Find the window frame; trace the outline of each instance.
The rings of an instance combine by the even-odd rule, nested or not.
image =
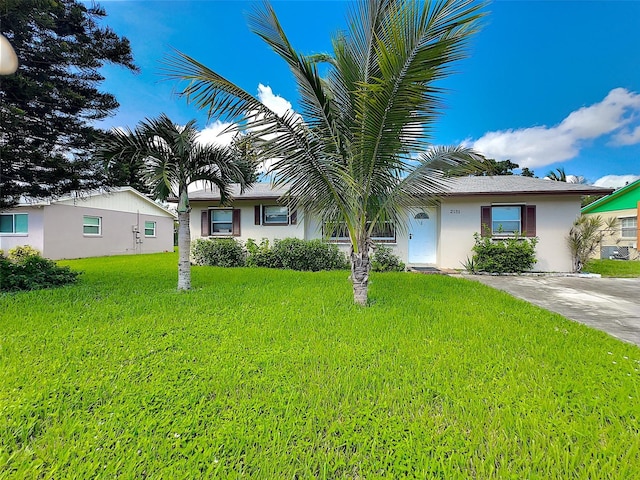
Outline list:
[[[638,231],[637,216],[629,216],[625,217],[619,217],[618,219],[620,223],[620,239],[636,239],[638,236]],[[634,225],[629,226],[625,226],[624,223],[625,220],[635,220]],[[625,233],[629,233],[629,235],[625,235]]]
[[[262,216],[261,214],[262,225],[267,226],[284,226],[289,225],[290,221],[290,208],[286,205],[262,205],[261,208]],[[286,215],[286,221],[282,222],[281,221],[277,222],[267,220],[267,210],[271,208],[284,209],[286,210],[285,217]]]
[[[83,236],[98,237],[102,236],[102,217],[93,215],[83,215]],[[98,226],[98,233],[90,233],[85,230],[88,227],[95,227]],[[89,224],[85,221],[90,218],[93,219],[97,219],[98,221],[97,225]]]
[[[145,221],[144,224],[144,236],[148,238],[154,238],[156,237],[157,227],[157,222],[155,221]],[[146,230],[152,230],[153,232],[152,234],[148,234]],[[152,228],[147,227],[147,224],[152,224]]]
[[[340,222],[339,228],[334,229],[331,235],[327,237],[327,231],[326,222],[323,222],[322,229],[323,237],[327,238],[327,241],[338,243],[349,243],[350,239],[345,222]],[[379,243],[397,243],[397,230],[393,222],[389,221],[385,221],[384,224],[389,224],[392,232],[393,232],[393,236],[378,236],[372,235],[371,241]],[[345,233],[347,236],[338,236],[339,233]],[[372,222],[367,222],[367,229],[370,224]]]
[[[488,205],[482,205],[480,208],[480,228],[481,236],[484,237],[500,239],[517,237],[532,238],[537,236],[537,211],[536,204],[522,203],[493,203]],[[520,207],[520,232],[516,233],[506,232],[493,232],[493,207]]]
[[[508,205],[494,204],[491,207],[491,235],[495,237],[511,237],[519,235],[522,235],[523,230],[523,209],[521,204],[512,204]],[[518,220],[510,219],[499,221],[501,220],[495,221],[495,213],[496,209],[509,209],[518,212]],[[518,222],[518,230],[501,230],[502,224],[498,222],[507,223],[505,222]],[[498,223],[498,228],[496,229],[495,223]]]
[[[205,209],[201,210],[201,229],[200,233],[201,237],[214,237],[218,238],[231,237],[237,237],[241,236],[241,209],[229,207],[224,208],[218,207],[208,207]],[[212,212],[218,210],[232,210],[232,231],[229,233],[214,233],[211,231],[212,225],[212,219],[213,217]]]
[[[28,235],[29,231],[29,213],[2,213],[0,216],[5,217],[12,216],[11,225],[11,232],[0,232],[0,235],[15,236],[24,236]],[[23,231],[17,231],[17,222],[16,217],[21,216],[26,217],[26,229]]]
[[[233,208],[209,208],[209,236],[222,237],[229,236],[233,236]],[[214,212],[231,212],[231,217],[230,221],[225,220],[223,221],[218,220],[214,220]],[[213,226],[217,224],[229,224],[230,226],[229,231],[221,232],[215,232]]]

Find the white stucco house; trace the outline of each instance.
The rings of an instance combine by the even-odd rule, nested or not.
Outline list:
[[[475,232],[497,239],[520,232],[525,236],[538,238],[536,271],[571,272],[572,262],[566,239],[573,222],[580,215],[581,195],[608,194],[612,189],[517,176],[495,176],[491,177],[468,177],[453,179],[448,194],[440,198],[434,207],[417,205],[406,212],[408,229],[401,229],[385,224],[373,241],[387,244],[407,264],[413,266],[431,266],[448,269],[460,269],[467,257],[471,257]],[[259,183],[244,192],[235,191],[231,205],[221,206],[218,190],[204,189],[189,193],[192,209],[190,222],[192,239],[232,237],[244,241],[250,238],[259,241],[264,238],[271,240],[291,237],[305,239],[323,238],[322,224],[319,220],[300,212],[291,212],[278,200],[286,191],[274,189],[268,183]],[[347,246],[348,239],[339,237],[339,232],[327,240]]]
[[[131,187],[121,187],[107,192],[96,192],[75,196],[67,196],[53,200],[24,202],[9,210],[0,212],[0,248],[6,252],[15,246],[29,245],[40,251],[43,256],[55,260],[59,259],[173,251],[173,238],[175,215]]]

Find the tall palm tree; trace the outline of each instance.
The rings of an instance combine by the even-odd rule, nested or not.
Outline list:
[[[178,276],[178,290],[187,290],[191,289],[190,248],[190,236],[189,215],[191,210],[187,190],[188,186],[197,181],[203,181],[219,188],[222,204],[230,199],[230,184],[239,184],[243,190],[255,180],[255,165],[236,155],[230,148],[203,144],[198,141],[198,133],[195,120],[190,121],[184,126],[175,125],[164,113],[156,119],[147,119],[139,123],[135,130],[125,129],[114,129],[101,146],[99,154],[104,161],[107,169],[117,169],[122,162],[134,167],[157,199],[164,200],[173,195],[178,199],[178,245],[179,253]]]
[[[256,7],[248,18],[250,29],[264,40],[290,67],[298,86],[300,111],[277,115],[253,96],[189,56],[178,52],[166,61],[165,72],[168,77],[187,82],[182,95],[201,108],[238,121],[238,128],[245,128],[261,135],[260,157],[275,159],[271,170],[276,186],[289,187],[288,201],[303,211],[320,216],[328,231],[335,229],[348,232],[351,244],[350,253],[354,299],[359,305],[367,302],[372,233],[384,223],[391,222],[401,229],[405,224],[406,208],[446,192],[449,180],[435,167],[457,165],[473,158],[472,151],[461,147],[431,147],[430,140],[434,122],[441,110],[441,89],[433,83],[449,75],[451,63],[464,57],[467,41],[478,28],[482,5],[469,0],[418,1],[414,0],[361,0],[350,9],[347,31],[333,37],[333,54],[302,55],[291,46],[270,3]],[[328,73],[323,79],[318,71],[321,63]]]

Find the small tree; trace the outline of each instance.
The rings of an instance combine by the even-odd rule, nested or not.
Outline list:
[[[604,222],[600,216],[580,216],[574,223],[569,233],[568,242],[572,257],[572,266],[573,272],[581,272],[583,267],[603,239],[605,233],[603,229]]]
[[[242,158],[238,158],[231,149],[217,146],[205,145],[198,141],[198,133],[195,120],[190,121],[184,126],[179,126],[172,122],[164,113],[156,119],[147,119],[141,122],[135,130],[125,129],[114,130],[104,141],[100,147],[99,154],[108,170],[118,169],[124,163],[135,166],[141,177],[157,199],[166,200],[170,195],[178,199],[178,248],[179,252],[178,275],[178,290],[187,290],[191,289],[190,258],[190,236],[189,217],[191,209],[188,196],[188,186],[197,181],[203,181],[217,187],[223,204],[229,200],[231,184],[238,183],[242,190],[251,185],[255,178],[255,165]]]

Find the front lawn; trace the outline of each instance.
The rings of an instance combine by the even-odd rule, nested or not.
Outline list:
[[[604,277],[612,277],[629,278],[640,277],[640,261],[619,260],[603,259],[595,259],[589,261],[584,268],[583,271],[591,273],[596,273],[601,275]]]
[[[372,274],[371,306],[362,309],[353,305],[346,271],[316,273],[254,269],[193,268],[193,292],[176,292],[177,255],[165,254],[67,261],[63,263],[84,271],[79,284],[58,289],[0,295],[0,478],[147,478],[160,479],[227,478],[441,478],[445,479],[538,478],[640,478],[640,349],[469,280],[404,273]]]

